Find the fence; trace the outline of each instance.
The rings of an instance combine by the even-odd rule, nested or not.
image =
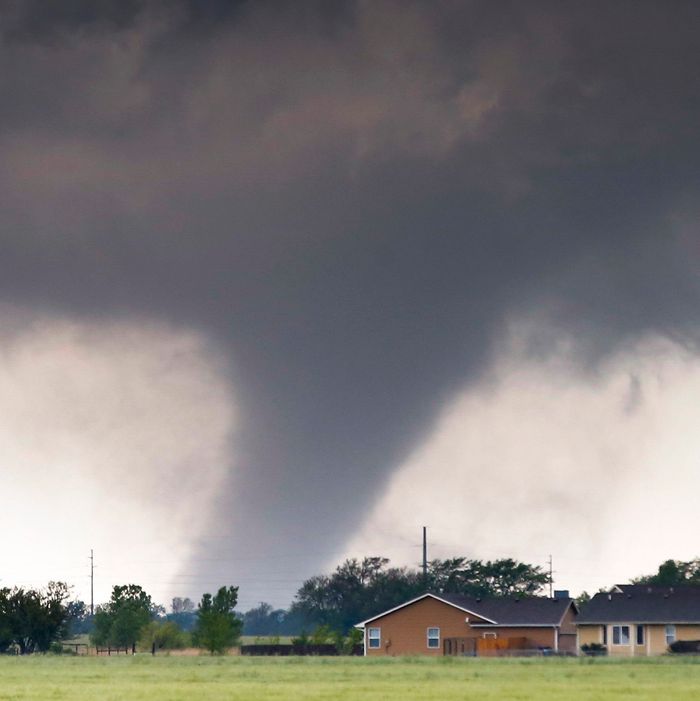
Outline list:
[[[241,646],[241,655],[256,656],[310,656],[338,656],[339,652],[334,644],[309,644],[305,645],[285,644],[251,644]],[[356,656],[363,654],[363,645],[358,645],[353,648],[351,654]]]
[[[511,637],[507,638],[446,638],[443,642],[443,651],[446,656],[499,657],[534,656],[544,656],[556,654],[549,648],[539,647],[525,637]]]
[[[134,643],[130,649],[128,646],[122,647],[96,647],[96,655],[105,654],[109,656],[113,653],[116,655],[123,654],[127,655],[129,654],[134,655],[136,651],[136,647]]]

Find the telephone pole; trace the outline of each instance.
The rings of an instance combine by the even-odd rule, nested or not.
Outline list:
[[[553,564],[552,555],[550,554],[548,559],[549,571],[549,597],[553,599]]]
[[[422,564],[423,578],[424,588],[425,586],[427,590],[428,575],[427,570],[427,529],[424,525],[423,529],[423,560]]]
[[[90,555],[90,613],[91,617],[94,616],[94,552],[91,548]]]

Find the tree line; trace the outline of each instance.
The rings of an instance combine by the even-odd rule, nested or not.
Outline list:
[[[94,616],[90,615],[83,601],[69,601],[70,589],[64,582],[50,582],[46,589],[0,588],[0,652],[13,652],[24,655],[37,652],[62,651],[61,642],[78,633],[88,632],[94,646],[135,651],[137,646],[150,650],[180,648],[193,645],[213,653],[221,653],[238,642],[242,627],[242,621],[235,611],[238,598],[238,586],[221,587],[215,594],[205,593],[196,609],[189,599],[173,599],[173,617],[166,616],[162,607],[156,605],[140,585],[131,584],[114,586],[109,602],[97,607]],[[182,625],[186,620],[189,630]]]
[[[526,597],[543,594],[550,583],[549,573],[538,566],[507,558],[492,560],[482,560],[460,557],[430,560],[425,574],[418,568],[392,567],[388,558],[368,557],[361,560],[348,558],[331,573],[312,577],[303,583],[289,610],[275,609],[265,602],[244,614],[244,632],[259,635],[279,635],[283,631],[326,631],[330,636],[349,633],[355,624],[426,592],[459,594],[475,598],[506,596]],[[700,558],[688,561],[668,560],[660,565],[656,573],[635,578],[631,582],[669,586],[700,585]],[[576,600],[583,605],[591,597],[584,591]]]
[[[519,562],[509,558],[491,561],[485,561],[460,557],[431,560],[425,573],[418,569],[403,567],[391,567],[389,559],[382,557],[367,557],[361,560],[351,558],[340,564],[332,574],[311,577],[300,587],[290,611],[300,616],[309,624],[327,626],[333,630],[346,632],[359,622],[428,591],[478,597],[519,595],[528,596],[539,594],[549,582],[549,575],[537,566]]]
[[[98,647],[123,647],[134,651],[138,643],[143,647],[150,647],[154,653],[156,649],[186,647],[189,643],[213,653],[221,653],[238,642],[242,626],[242,622],[235,612],[238,598],[238,586],[221,587],[214,595],[205,592],[195,612],[187,604],[175,614],[192,613],[193,625],[191,636],[175,621],[158,615],[163,613],[161,607],[155,606],[150,596],[140,586],[131,584],[113,587],[111,599],[108,603],[98,608],[94,618],[91,640]]]
[[[354,645],[353,625],[428,591],[458,594],[474,597],[540,595],[550,582],[549,574],[540,567],[508,558],[490,561],[461,557],[431,560],[425,573],[416,568],[392,567],[384,556],[345,560],[332,573],[310,577],[301,585],[289,609],[280,609],[264,603],[242,614],[237,613],[238,586],[221,587],[215,594],[205,593],[197,605],[189,598],[174,597],[170,613],[166,613],[138,584],[114,585],[109,602],[97,607],[93,617],[84,602],[71,600],[69,586],[62,582],[50,582],[45,589],[0,588],[0,652],[27,654],[61,649],[60,641],[81,633],[89,633],[91,642],[98,647],[156,650],[196,646],[213,653],[220,653],[238,642],[241,634],[264,636],[297,635],[300,642],[333,643],[340,648]],[[638,577],[631,582],[669,586],[700,585],[700,558],[688,561],[668,560],[660,565],[656,573]],[[583,603],[588,598],[584,591],[580,598]]]

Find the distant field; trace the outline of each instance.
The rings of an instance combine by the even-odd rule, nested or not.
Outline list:
[[[0,658],[0,700],[15,700],[186,701],[196,700],[229,701],[285,701],[290,699],[384,701],[425,700],[430,701],[489,700],[630,701],[686,700],[700,698],[700,662],[699,658],[618,661],[578,659],[500,660],[449,658],[445,660],[411,659],[368,660],[361,658],[267,658],[155,657],[140,654],[135,657],[91,658],[60,657]]]
[[[294,636],[262,636],[244,635],[240,637],[240,642],[242,645],[263,644],[291,644],[292,640]],[[89,635],[85,634],[64,641],[67,645],[82,644],[90,644],[90,639]]]
[[[245,645],[258,644],[290,644],[294,636],[265,636],[243,635],[241,637],[241,644]]]

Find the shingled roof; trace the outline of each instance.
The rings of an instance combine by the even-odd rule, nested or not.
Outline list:
[[[640,623],[674,624],[685,623],[700,624],[700,587],[664,587],[641,585],[619,585],[610,593],[598,593],[583,608],[577,620],[577,624]]]
[[[472,611],[479,616],[496,622],[492,624],[480,624],[484,627],[505,626],[540,626],[547,627],[559,625],[564,615],[572,603],[572,598],[518,597],[492,597],[480,599],[448,594],[440,594],[440,598],[454,604]],[[471,623],[472,627],[479,624]]]
[[[471,626],[484,628],[521,626],[536,627],[554,627],[559,625],[570,605],[576,605],[571,598],[552,599],[543,597],[510,597],[474,598],[451,594],[438,594],[430,592],[359,623],[356,627],[362,627],[368,623],[428,597],[441,601],[485,620],[484,623],[469,622]]]

